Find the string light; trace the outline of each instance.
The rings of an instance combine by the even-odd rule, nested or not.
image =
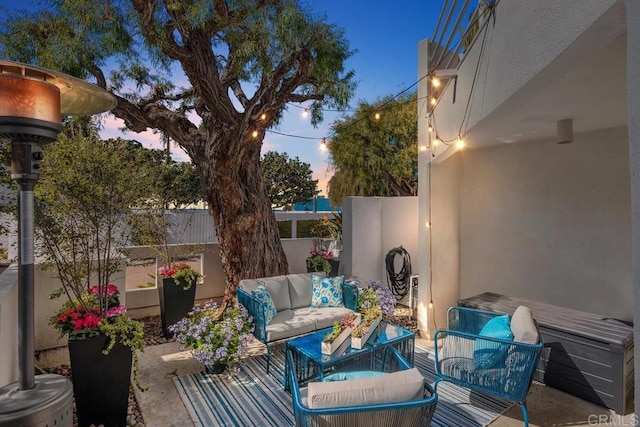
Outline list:
[[[433,132],[433,127],[430,123],[428,126],[428,132],[431,133]]]
[[[320,147],[321,151],[326,151],[328,149],[326,141],[326,138],[323,137],[321,142]]]
[[[252,137],[255,138],[259,137],[258,136],[258,131],[256,130],[255,129],[252,133]]]
[[[465,146],[465,144],[463,140],[459,135],[456,142],[456,148],[459,149],[459,150],[464,148]]]
[[[434,106],[437,104],[437,99],[435,97],[431,97],[430,102],[431,105]]]
[[[428,309],[433,309],[433,300],[430,300],[429,303],[428,307],[430,308]]]
[[[376,112],[374,115],[374,119],[376,120],[380,120],[381,116],[379,112]]]
[[[440,80],[437,77],[433,76],[431,78],[431,83],[433,88],[439,88],[441,84]]]
[[[438,138],[437,134],[432,143],[432,147],[435,149],[438,147],[441,141],[439,137]]]
[[[430,222],[428,220],[426,223],[426,228],[430,228],[431,226]]]
[[[267,117],[266,113],[262,113],[260,117],[260,119],[264,121],[264,119],[265,121]]]
[[[309,110],[308,108],[304,108],[302,112],[302,116],[303,118],[307,118],[309,114]]]
[[[423,152],[426,151],[427,151],[427,146],[423,144],[422,143],[419,147],[419,150]]]

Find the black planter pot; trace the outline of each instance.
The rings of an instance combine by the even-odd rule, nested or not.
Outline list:
[[[108,346],[109,338],[105,336],[98,336],[82,340],[69,340],[68,345],[71,365],[73,389],[76,405],[76,410],[79,427],[88,427],[92,425],[110,427],[126,426],[130,382],[132,362],[132,351],[129,347],[116,343],[107,356],[101,352]]]
[[[340,260],[338,259],[330,259],[332,260],[328,260],[331,267],[331,268],[330,272],[326,275],[329,277],[334,277],[338,275],[338,272]],[[321,266],[317,266],[316,268],[309,267],[307,264],[307,271],[308,273],[313,272],[318,272],[323,271]]]
[[[186,284],[181,283],[180,285],[176,284],[173,278],[163,278],[158,287],[160,304],[162,328],[165,338],[170,338],[174,335],[167,328],[187,316],[188,312],[193,308],[195,299],[196,284],[194,284],[187,290],[183,289]]]
[[[208,374],[220,374],[224,372],[227,368],[227,364],[216,364],[212,365],[206,364],[205,369]]]

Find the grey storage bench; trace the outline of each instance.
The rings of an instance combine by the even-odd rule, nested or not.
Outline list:
[[[502,313],[512,313],[518,306],[523,305],[530,307],[539,327],[544,344],[535,379],[548,385],[584,399],[615,410],[618,415],[627,414],[632,408],[634,391],[633,338],[633,327],[621,321],[599,315],[537,302],[521,300],[498,294],[488,292],[472,297],[459,300],[457,305]]]

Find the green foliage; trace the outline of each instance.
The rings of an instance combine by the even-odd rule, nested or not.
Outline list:
[[[331,162],[338,170],[329,182],[329,196],[333,204],[339,205],[343,197],[350,196],[406,196],[417,195],[417,118],[416,95],[412,94],[393,99],[388,97],[373,104],[364,102],[360,103],[355,113],[350,117],[336,121],[332,126],[334,136],[328,144],[331,156]],[[380,113],[380,118],[376,119],[376,113]]]
[[[312,180],[312,172],[308,163],[301,162],[298,157],[289,160],[287,153],[278,153],[273,151],[269,151],[262,157],[261,161],[263,176],[263,180],[273,208],[283,208],[286,210],[292,210],[294,204],[299,202],[303,203],[310,200],[319,193],[317,186],[317,180]]]
[[[280,238],[291,238],[292,236],[292,221],[288,220],[286,221],[278,221],[278,225],[279,233]]]
[[[35,11],[13,11],[0,16],[0,57],[40,65],[94,81],[118,96],[118,105],[111,111],[132,131],[158,130],[178,144],[188,153],[202,182],[221,243],[222,258],[229,259],[227,301],[234,295],[238,277],[244,277],[249,269],[256,278],[287,269],[279,241],[275,236],[278,231],[260,225],[240,226],[249,216],[267,215],[269,206],[266,194],[251,177],[258,177],[260,149],[265,130],[277,125],[289,103],[310,103],[313,125],[320,123],[323,108],[344,109],[355,88],[353,72],[345,68],[345,62],[352,54],[343,30],[314,15],[297,0],[224,0],[212,2],[181,0],[167,2],[112,0],[47,0]],[[269,251],[271,263],[254,263],[255,258],[263,255]],[[221,195],[232,190],[238,203],[229,203]],[[259,239],[263,244],[250,246]]]
[[[297,237],[302,238],[317,237],[316,231],[316,227],[321,224],[322,220],[301,220],[297,222]]]
[[[139,168],[119,147],[91,136],[70,137],[63,132],[56,143],[45,146],[45,155],[42,175],[36,188],[35,229],[37,240],[36,250],[46,261],[46,265],[54,267],[69,299],[76,299],[86,292],[92,280],[100,284],[109,284],[111,275],[120,269],[126,255],[126,247],[131,240],[130,222],[134,215],[134,207],[143,205],[151,183],[144,169]]]

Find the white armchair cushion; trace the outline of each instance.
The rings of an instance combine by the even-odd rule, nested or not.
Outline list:
[[[361,379],[332,382],[310,382],[306,391],[308,408],[319,408],[346,407],[371,404],[392,403],[421,399],[423,395],[424,379],[416,367],[411,369],[395,372],[376,377]]]
[[[514,341],[530,344],[537,344],[539,340],[538,331],[533,318],[530,308],[526,306],[519,306],[512,315],[510,326],[514,337]]]

